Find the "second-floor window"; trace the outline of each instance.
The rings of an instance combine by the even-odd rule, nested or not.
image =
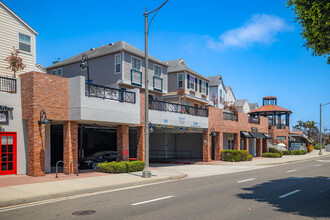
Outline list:
[[[201,83],[201,93],[206,94],[206,83],[207,82],[203,81]]]
[[[121,54],[117,54],[116,56],[115,54],[115,73],[120,73],[121,71]]]
[[[197,79],[193,76],[190,76],[190,87],[193,91],[195,88],[195,79]]]
[[[140,71],[141,69],[141,60],[137,58],[133,57],[132,58],[132,69]]]
[[[223,99],[222,101],[222,89],[220,89],[220,97],[219,95],[220,99],[220,103],[222,103]]]
[[[161,67],[156,65],[154,65],[154,75],[160,77],[161,77]]]
[[[178,77],[178,88],[182,88],[183,86],[183,74],[179,74]]]
[[[20,51],[24,51],[30,53],[31,53],[31,37],[23,34],[19,33],[19,49]]]

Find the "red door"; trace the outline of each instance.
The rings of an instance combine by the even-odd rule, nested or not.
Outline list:
[[[16,133],[12,132],[0,132],[0,147],[1,145],[0,154],[0,175],[18,174],[17,173],[17,152],[16,137]]]

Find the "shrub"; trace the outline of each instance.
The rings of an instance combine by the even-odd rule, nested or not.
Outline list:
[[[119,162],[112,161],[114,162],[106,162],[100,163],[98,164],[96,169],[98,172],[111,173],[122,173],[133,172],[142,171],[144,168],[144,162],[142,161],[133,161],[127,162],[123,161]]]
[[[293,151],[293,155],[303,155],[307,153],[305,150],[295,150],[297,151]]]
[[[276,153],[264,153],[260,156],[264,157],[277,158],[283,157],[280,155],[282,154]]]
[[[292,151],[282,151],[283,155],[292,155],[293,154]]]
[[[277,153],[281,155],[281,158],[283,156],[283,152],[277,149],[270,147],[269,148],[269,153]]]
[[[145,163],[142,161],[129,161],[131,162],[126,162],[127,166],[127,172],[133,172],[142,171],[144,169]]]
[[[248,151],[244,150],[224,150],[222,151],[221,152],[221,160],[233,162],[245,161],[249,161],[252,160],[253,156],[248,153]]]

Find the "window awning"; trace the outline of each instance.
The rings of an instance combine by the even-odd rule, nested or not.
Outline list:
[[[249,132],[252,137],[254,138],[265,139],[265,137],[262,133],[258,132]]]
[[[252,138],[252,137],[249,132],[243,131],[241,131],[241,137],[244,138]]]
[[[272,139],[272,138],[269,134],[265,133],[263,133],[263,134],[266,139]]]

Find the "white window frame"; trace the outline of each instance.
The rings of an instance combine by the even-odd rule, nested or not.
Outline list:
[[[115,54],[114,57],[114,73],[116,74],[120,74],[122,71],[122,57],[121,53],[117,53],[119,54]],[[116,61],[117,56],[120,56],[120,61],[117,65]],[[118,69],[116,67],[119,63],[120,67],[120,71],[119,72],[115,71]]]
[[[202,94],[206,94],[206,83],[203,79],[201,82],[201,92]],[[204,92],[203,90],[204,88]]]
[[[178,73],[177,83],[178,81],[177,86],[179,88],[184,88],[184,82],[183,78],[184,80],[183,75],[181,72],[179,75]],[[180,79],[179,81],[180,75],[182,77],[181,81],[182,83],[182,87],[179,86]]]
[[[63,68],[58,68],[57,71],[57,75],[59,76],[63,76]],[[59,74],[59,71],[61,71],[61,74]]]
[[[18,40],[17,43],[18,41],[17,46],[18,50],[22,53],[24,53],[32,55],[32,37],[31,35],[19,32],[18,32],[17,36]],[[19,34],[20,36],[20,34],[23,35],[30,37],[30,45],[29,43],[30,47],[30,52],[22,50],[21,51],[19,45],[20,41]],[[22,42],[22,43],[27,44],[26,42]]]
[[[132,69],[142,72],[142,59],[139,58],[135,56],[131,56],[131,69]],[[133,68],[133,59],[136,59],[140,61],[140,69],[137,69]]]
[[[153,67],[154,76],[156,76],[162,78],[162,67],[160,65],[154,64]],[[160,69],[160,75],[156,75],[155,73],[156,67],[159,67]]]
[[[198,77],[193,76],[195,75],[190,74],[190,78],[189,81],[190,79],[189,85],[189,89],[195,91],[195,79]]]

